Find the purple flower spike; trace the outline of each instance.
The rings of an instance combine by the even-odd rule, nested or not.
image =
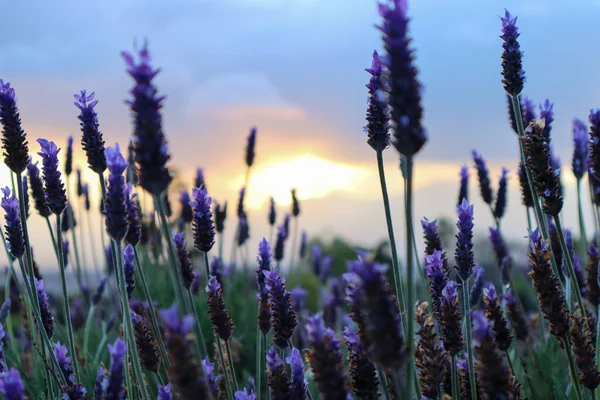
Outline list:
[[[387,53],[385,65],[389,74],[389,102],[391,109],[391,118],[394,123],[394,145],[400,153],[406,157],[410,157],[418,152],[423,146],[427,140],[426,130],[422,127],[421,85],[417,77],[418,71],[414,64],[414,55],[410,45],[411,39],[408,35],[408,29],[407,4],[406,0],[393,0],[379,3],[379,13],[383,20],[382,25],[378,27],[383,35],[384,46]]]
[[[171,386],[172,385],[168,384],[164,386],[160,385],[158,387],[158,393],[157,400],[171,400],[173,399],[173,395],[171,390]]]
[[[75,104],[80,111],[79,119],[82,133],[82,147],[86,154],[88,165],[94,172],[101,174],[107,169],[105,154],[105,150],[103,136],[99,129],[97,113],[94,109],[98,101],[94,99],[94,92],[88,95],[85,89],[78,94],[74,94]]]
[[[206,184],[205,179],[204,172],[203,168],[199,167],[196,170],[196,174],[194,182],[194,187],[198,187],[198,188],[202,187],[206,189]]]
[[[194,244],[195,248],[202,252],[207,252],[211,250],[214,244],[214,240],[215,232],[211,209],[210,208],[212,200],[211,197],[208,197],[207,190],[200,187],[193,189],[192,193],[193,201],[189,202],[193,209],[193,214]]]
[[[269,294],[269,301],[271,313],[271,327],[274,332],[274,336],[273,341],[279,348],[284,349],[288,347],[291,338],[297,325],[296,315],[291,302],[291,293],[285,289],[285,278],[281,277],[276,269],[268,271],[263,271],[266,278],[265,286]]]
[[[133,261],[134,259],[134,250],[131,245],[127,245],[123,252],[123,257],[124,263],[123,267],[125,280],[126,284],[126,290],[130,300],[132,295],[135,288],[135,266]]]
[[[200,288],[200,282],[201,278],[200,274],[197,270],[193,270],[193,278],[192,283],[190,289],[194,295],[198,295]]]
[[[484,297],[488,298],[490,302],[495,302],[498,297],[496,289],[493,283],[488,283],[483,289],[483,293]]]
[[[502,174],[498,184],[498,190],[494,207],[493,212],[495,218],[499,220],[504,216],[506,208],[507,198],[508,168],[502,167]]]
[[[502,35],[500,36],[503,41],[502,68],[502,73],[503,77],[502,81],[505,91],[510,95],[514,97],[518,96],[523,90],[525,79],[525,73],[522,67],[522,52],[518,41],[519,33],[516,25],[517,17],[514,17],[505,9],[505,16],[501,17],[502,27]]]
[[[37,140],[41,147],[41,152],[37,153],[42,157],[43,168],[44,188],[46,201],[51,211],[59,216],[66,207],[67,199],[65,188],[61,180],[61,174],[58,168],[58,154],[60,150],[55,143],[44,139],[39,139]]]
[[[495,254],[498,267],[502,267],[503,261],[505,258],[510,256],[510,255],[506,246],[500,230],[492,227],[489,228],[490,235],[489,237]]]
[[[304,376],[304,365],[299,350],[295,348],[292,348],[290,356],[286,358],[286,362],[290,365],[291,369],[291,379],[290,384],[291,400],[302,400],[306,399],[308,387],[308,383]]]
[[[67,140],[67,147],[65,163],[65,175],[69,177],[72,172],[73,162],[73,137],[69,136]]]
[[[472,311],[471,314],[472,324],[473,328],[472,333],[474,341],[476,346],[487,339],[493,338],[493,332],[486,317],[484,313],[480,311]]]
[[[103,294],[107,283],[107,278],[105,277],[103,278],[102,278],[92,298],[92,303],[93,305],[97,305],[101,300]]]
[[[250,133],[247,140],[247,144],[245,156],[246,165],[247,165],[249,169],[253,164],[254,163],[255,155],[256,137],[257,131],[256,127],[252,127],[250,131]]]
[[[537,119],[536,107],[533,101],[526,97],[522,97],[522,107],[521,105],[522,110],[524,127],[527,127],[532,121]]]
[[[271,248],[269,243],[264,237],[259,244],[257,260],[258,264],[258,269],[256,270],[257,280],[259,291],[264,290],[265,286],[265,276],[263,272],[271,270],[271,261],[272,257]]]
[[[1,205],[5,212],[5,219],[6,223],[5,227],[6,233],[6,239],[11,255],[17,259],[19,259],[25,254],[25,245],[21,222],[19,215],[19,201],[7,186],[6,187],[2,189],[3,196],[1,201]]]
[[[347,390],[344,361],[343,356],[340,350],[340,343],[332,330],[326,327],[321,314],[317,314],[308,318],[306,322],[306,330],[310,349],[306,356],[313,372],[314,378],[318,388],[323,397],[329,399],[346,398],[347,394]]]
[[[473,283],[470,294],[470,304],[472,308],[475,308],[479,302],[481,298],[484,282],[484,269],[476,264],[473,271]]]
[[[51,310],[50,312],[49,298],[45,290],[44,281],[35,279],[35,283],[38,300],[40,307],[40,312],[42,319],[42,324],[47,334],[48,338],[52,338],[54,331],[55,322]]]
[[[135,60],[133,55],[127,52],[121,52],[127,66],[127,71],[136,83],[130,91],[133,98],[126,103],[130,106],[134,121],[134,140],[135,160],[139,167],[139,185],[153,195],[158,196],[164,193],[171,182],[172,178],[167,166],[170,156],[167,149],[167,143],[162,126],[162,117],[160,111],[165,96],[158,96],[158,90],[152,82],[159,71],[152,68],[150,64],[151,59],[146,42],[138,54],[139,62]]]
[[[572,171],[577,180],[582,179],[588,168],[589,158],[589,140],[586,123],[578,119],[574,119],[572,124],[573,126],[573,134],[572,134],[574,146],[572,162]]]
[[[434,315],[439,322],[440,319],[440,311],[442,291],[446,286],[448,277],[443,268],[444,261],[442,252],[438,250],[434,250],[433,254],[425,256],[426,260],[426,273],[429,279],[429,290],[432,301],[432,307]]]
[[[458,200],[457,206],[461,204],[463,199],[467,199],[468,201],[468,189],[469,175],[468,168],[465,164],[461,167],[460,174],[460,186]]]
[[[214,210],[215,218],[215,228],[217,233],[221,233],[222,234],[224,230],[224,225],[227,215],[227,201],[225,201],[223,205],[223,206],[215,202]]]
[[[227,341],[232,335],[234,328],[228,309],[226,308],[221,287],[216,279],[213,275],[209,280],[208,284],[206,288],[208,307],[212,322],[213,322],[213,328],[217,336],[224,341]]]
[[[219,386],[222,376],[215,376],[214,371],[215,373],[215,364],[210,362],[208,356],[202,360],[202,365],[208,386],[209,391],[211,395],[214,399],[219,399]]]
[[[27,167],[30,183],[32,195],[34,200],[34,204],[36,209],[41,216],[45,218],[51,216],[52,212],[47,204],[44,189],[44,185],[42,180],[40,177],[40,172],[37,166],[37,164],[29,163]]]
[[[188,191],[184,190],[180,192],[179,200],[181,208],[181,214],[180,218],[183,223],[188,224],[192,222],[193,218],[193,211],[189,203],[191,202],[190,196]]]
[[[579,257],[576,253],[575,248],[572,232],[565,229],[565,239],[567,246],[567,248],[573,264],[575,275],[577,281],[579,286],[580,292],[582,298],[587,299],[587,289],[584,271]],[[568,268],[564,265],[563,265],[563,269],[568,276]],[[564,259],[562,264],[565,264],[565,260]]]
[[[463,200],[462,204],[457,207],[458,218],[457,227],[458,228],[456,249],[455,254],[456,269],[460,277],[463,281],[467,280],[471,275],[474,264],[473,244],[472,240],[474,227],[473,220],[474,212],[473,205],[469,205],[467,201]]]
[[[550,144],[551,138],[551,125],[554,120],[554,115],[553,104],[547,98],[542,105],[540,103],[540,119],[545,119],[545,124],[543,134],[546,141]]]
[[[295,219],[296,218],[298,217],[300,213],[300,209],[299,200],[297,196],[297,189],[293,188],[295,189],[291,189],[292,205],[292,215]]]
[[[122,240],[127,234],[128,226],[126,200],[127,191],[123,174],[127,167],[127,163],[120,151],[119,145],[115,143],[115,148],[106,148],[106,160],[110,174],[108,180],[108,184],[106,197],[104,205],[106,229],[111,238],[118,241]]]
[[[600,177],[600,109],[595,110],[591,110],[589,115],[590,129],[590,158],[591,166],[596,177]]]
[[[287,236],[285,230],[282,226],[277,228],[277,233],[276,244],[274,252],[274,258],[278,263],[282,261],[284,257],[285,240],[286,242]]]
[[[271,347],[266,353],[266,360],[267,378],[271,400],[282,399],[291,399],[290,386],[290,381],[283,362],[277,353],[275,347]]]
[[[70,386],[75,382],[74,372],[71,364],[71,358],[67,356],[68,351],[67,347],[59,342],[51,344],[53,345],[53,352],[63,374],[66,378]]]
[[[190,288],[194,278],[193,271],[194,271],[186,246],[185,234],[178,232],[174,232],[172,235],[175,246],[176,251],[180,269],[183,280],[183,284],[186,289]]]
[[[126,243],[135,246],[140,243],[142,234],[141,230],[141,226],[139,214],[139,210],[137,206],[135,201],[137,194],[133,192],[133,188],[131,183],[128,183],[125,189],[125,203],[127,215],[127,223],[128,227],[127,232],[125,239]]]
[[[8,372],[0,373],[0,393],[8,400],[27,400],[27,398],[24,394],[24,386],[22,381],[18,370],[12,367]]]
[[[489,172],[487,168],[486,163],[482,156],[473,149],[472,154],[478,176],[480,190],[482,198],[486,204],[492,205],[493,199],[493,192],[491,186],[489,175]],[[462,205],[462,198],[461,203]]]
[[[302,231],[301,236],[301,240],[299,250],[299,259],[302,260],[304,259],[306,255],[307,243],[307,233],[306,231]]]
[[[448,281],[442,292],[440,310],[440,318],[438,321],[440,324],[441,337],[444,343],[444,347],[450,355],[457,355],[463,347],[462,326],[461,322],[462,318],[458,298],[457,288],[458,284],[454,281]]]
[[[377,51],[373,51],[372,62],[371,68],[365,69],[371,76],[369,83],[366,86],[369,92],[369,104],[367,110],[367,125],[365,129],[368,137],[367,142],[375,151],[382,151],[389,147],[390,140],[388,116],[387,115],[387,103],[384,94],[385,86],[382,78],[383,68],[380,58]]]
[[[245,194],[246,190],[243,186],[240,190],[238,200],[237,210],[237,214],[240,219],[246,215],[244,208],[244,206]]]
[[[105,391],[105,399],[123,399],[125,395],[125,385],[124,387],[125,370],[126,366],[124,361],[127,348],[126,344],[119,338],[117,338],[113,345],[108,344],[108,348],[110,356],[110,367],[107,385]]]
[[[268,221],[270,226],[274,226],[274,225],[276,221],[276,207],[274,198],[271,196],[270,200],[270,204],[268,217]]]
[[[15,98],[15,90],[11,87],[9,82],[5,82],[0,78],[0,122],[2,125],[2,142],[4,161],[11,171],[17,174],[22,173],[27,166],[30,160],[27,140],[26,135],[21,126],[21,121]]]
[[[244,392],[240,391],[235,392],[235,400],[256,400],[256,395],[254,394],[249,394],[244,388]]]
[[[379,381],[376,371],[376,367],[369,358],[364,345],[360,340],[359,335],[355,332],[346,327],[343,334],[348,350],[349,372],[353,390],[353,394],[358,398],[363,399],[377,399],[381,396],[378,389]]]

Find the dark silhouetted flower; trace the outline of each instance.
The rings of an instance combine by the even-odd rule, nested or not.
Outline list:
[[[285,399],[291,399],[290,386],[289,377],[284,364],[280,357],[278,356],[275,348],[271,347],[266,353],[266,362],[267,378],[269,389],[270,397],[272,400]]]
[[[522,204],[526,207],[531,208],[534,206],[534,202],[531,189],[530,189],[526,173],[524,168],[524,164],[521,162],[518,169],[517,173],[521,190],[521,194]]]
[[[483,298],[485,305],[485,315],[490,322],[495,338],[496,343],[501,351],[507,351],[509,348],[512,341],[512,337],[501,309],[500,304],[500,299],[493,284],[489,283],[483,290]]]
[[[82,147],[85,152],[90,169],[101,175],[107,168],[103,136],[99,129],[97,113],[94,109],[98,101],[94,99],[94,92],[87,96],[86,90],[82,90],[79,94],[74,94],[75,104],[80,110],[79,120],[82,133]]]
[[[594,173],[596,177],[600,177],[600,109],[596,110],[591,110],[589,115],[590,129],[589,133],[590,135],[590,163]]]
[[[257,282],[259,291],[262,291],[265,287],[265,278],[264,271],[271,271],[271,263],[272,257],[271,248],[269,243],[264,237],[259,244],[258,249],[258,257],[257,255],[258,269],[256,270]]]
[[[130,140],[128,146],[127,157],[128,165],[126,174],[126,178],[127,182],[135,186],[139,185],[139,171],[137,165],[135,161],[135,154],[134,145],[132,140]]]
[[[441,321],[441,314],[440,314],[442,298],[442,292],[446,286],[448,279],[448,274],[444,271],[443,266],[444,261],[442,252],[435,249],[431,255],[426,255],[426,265],[425,267],[426,273],[429,279],[429,291],[432,301],[432,307],[433,313],[438,323]]]
[[[513,295],[510,289],[503,295],[506,305],[506,313],[510,322],[510,324],[515,334],[515,338],[522,341],[526,341],[529,334],[529,327],[527,319],[523,311],[522,306],[518,298]]]
[[[67,205],[67,198],[65,189],[61,179],[61,174],[58,168],[58,154],[60,150],[55,143],[44,139],[39,139],[37,140],[41,147],[41,152],[37,153],[42,157],[42,167],[44,183],[44,190],[47,204],[52,212],[57,215],[60,215]]]
[[[25,245],[21,222],[19,215],[19,201],[9,188],[7,187],[1,189],[3,194],[1,205],[5,212],[5,232],[8,249],[11,255],[17,259],[20,259],[25,253]]]
[[[481,266],[476,265],[473,270],[473,280],[469,299],[471,307],[474,308],[480,301],[483,289],[484,281],[484,270]]]
[[[40,308],[40,312],[42,320],[42,324],[47,334],[48,338],[52,338],[54,331],[55,322],[51,311],[50,310],[49,299],[44,286],[44,281],[35,279],[35,283],[38,300]]]
[[[518,96],[523,90],[525,79],[525,73],[522,66],[522,52],[518,41],[519,33],[516,25],[517,17],[514,17],[505,9],[505,16],[501,17],[502,25],[502,35],[500,36],[503,41],[502,66],[502,73],[503,77],[502,81],[505,91],[513,97]]]
[[[188,191],[184,190],[180,192],[179,200],[181,207],[181,214],[180,219],[185,223],[191,223],[193,219],[193,211],[190,205],[190,196]]]
[[[52,213],[46,201],[43,183],[42,179],[40,177],[40,173],[37,164],[29,163],[27,167],[31,188],[33,198],[35,207],[39,214],[43,217],[49,217]]]
[[[200,188],[194,188],[192,194],[193,199],[190,203],[193,209],[193,213],[194,245],[196,249],[202,252],[209,252],[212,248],[214,244],[214,240],[215,232],[212,217],[212,212],[210,208],[212,199],[208,197],[206,189]]]
[[[123,268],[128,298],[131,299],[132,294],[135,289],[135,275],[134,254],[134,250],[131,245],[127,245],[123,252],[123,262],[124,260]]]
[[[297,325],[296,315],[292,307],[291,298],[291,293],[285,289],[285,278],[280,276],[277,270],[271,270],[263,272],[266,278],[265,282],[265,286],[269,294],[269,301],[271,317],[271,327],[274,333],[273,341],[278,347],[283,349],[287,348],[291,338]]]
[[[125,181],[123,174],[127,167],[127,163],[120,151],[119,145],[115,143],[115,148],[106,148],[106,161],[110,172],[106,196],[104,203],[105,219],[106,229],[111,238],[116,241],[120,241],[125,238],[128,228],[128,211],[126,204],[127,191]]]
[[[301,240],[299,250],[299,259],[302,260],[304,259],[306,255],[307,243],[307,233],[306,231],[302,231],[301,236]]]
[[[89,188],[88,184],[84,184],[82,188],[82,192],[84,197],[84,204],[86,211],[89,211],[91,207],[89,193]]]
[[[133,138],[135,154],[135,159],[139,168],[139,185],[154,196],[162,195],[166,190],[172,179],[166,164],[170,158],[165,137],[162,126],[162,117],[160,112],[164,96],[158,96],[158,92],[152,81],[159,72],[159,69],[153,69],[150,64],[151,59],[146,42],[138,54],[140,62],[136,61],[131,53],[125,52],[121,53],[127,65],[127,71],[136,83],[130,91],[133,98],[126,102],[130,107],[134,120],[134,127]]]
[[[385,1],[379,5],[379,12],[384,21],[379,28],[383,35],[384,47],[387,53],[384,63],[389,73],[389,95],[388,100],[391,110],[391,118],[393,122],[394,136],[393,144],[402,155],[410,157],[418,152],[427,140],[427,134],[422,125],[421,85],[417,78],[418,71],[414,64],[414,55],[410,45],[411,40],[408,34],[407,2],[403,0]]]
[[[373,51],[372,62],[371,67],[365,70],[371,75],[369,83],[366,86],[369,92],[368,101],[368,106],[366,116],[367,124],[364,129],[368,137],[367,142],[375,151],[381,151],[389,147],[390,140],[389,127],[389,122],[387,112],[387,103],[384,92],[385,88],[384,82],[382,77],[383,73],[383,67],[377,51]]]
[[[453,281],[448,281],[445,288],[442,290],[442,294],[440,308],[440,327],[441,337],[443,341],[445,350],[452,356],[456,355],[463,349],[462,323],[461,322],[462,318],[458,298],[457,283]]]
[[[250,131],[250,133],[247,140],[247,145],[245,155],[245,161],[247,166],[250,167],[253,165],[255,157],[255,153],[256,137],[257,129],[253,126]]]
[[[243,246],[245,242],[249,239],[250,235],[249,230],[249,226],[247,218],[245,214],[240,218],[239,223],[239,233],[237,239],[237,243],[238,247],[239,247]]]
[[[270,200],[270,204],[268,217],[269,225],[273,227],[276,221],[276,210],[275,201],[273,197],[271,196]]]
[[[490,180],[489,173],[487,168],[486,163],[482,156],[473,149],[472,154],[473,158],[477,172],[480,190],[481,196],[485,203],[492,205],[493,199],[493,193]],[[461,203],[462,205],[462,198]]]
[[[208,307],[210,316],[213,323],[213,328],[217,336],[226,342],[230,338],[234,329],[233,323],[230,317],[229,312],[225,304],[221,287],[213,275],[209,280],[208,284],[206,288]]]
[[[598,278],[599,277],[600,259],[600,253],[595,243],[591,242],[589,246],[588,253],[587,278],[587,285],[588,297],[591,303],[597,307],[600,302],[600,286]]]
[[[172,235],[176,250],[180,269],[183,280],[184,288],[189,289],[194,278],[193,269],[186,245],[185,235],[183,233],[175,232]]]
[[[107,278],[105,277],[101,279],[101,280],[92,298],[92,303],[93,305],[97,305],[100,301],[104,292],[107,282]]]
[[[507,176],[509,171],[504,166],[502,169],[502,175],[499,181],[498,186],[498,190],[494,206],[493,213],[495,218],[500,219],[504,216],[506,208],[507,198],[507,185],[508,181]]]
[[[287,236],[283,227],[278,227],[277,230],[277,234],[276,243],[274,251],[274,259],[279,263],[284,258],[284,254],[285,242],[287,238]]]
[[[17,174],[23,173],[28,164],[30,159],[28,151],[28,144],[26,139],[26,135],[21,126],[21,121],[15,98],[15,89],[11,88],[9,82],[4,83],[0,78],[0,120],[3,130],[2,142],[4,161],[11,171]]]
[[[132,311],[131,314],[131,319],[133,326],[138,357],[145,369],[154,372],[158,372],[159,362],[158,347],[154,337],[143,318],[139,315]]]
[[[140,244],[142,234],[141,229],[141,225],[140,221],[139,210],[136,204],[135,199],[137,197],[137,193],[133,193],[133,188],[131,183],[128,183],[125,189],[125,202],[127,217],[127,233],[125,237],[125,242],[135,247],[139,242]]]
[[[461,167],[460,174],[460,186],[458,200],[457,205],[461,204],[463,199],[467,199],[468,201],[468,191],[469,175],[468,168],[465,164]]]
[[[292,216],[294,217],[298,217],[300,213],[300,207],[298,198],[296,193],[297,189],[291,189],[292,205]]]
[[[380,395],[378,388],[380,383],[377,375],[376,368],[372,361],[369,359],[367,350],[361,341],[358,334],[352,330],[346,327],[344,331],[344,337],[348,351],[349,372],[352,388],[352,392],[357,398],[364,399],[378,399]]]
[[[498,267],[502,267],[503,262],[505,258],[509,256],[509,253],[503,238],[500,230],[492,227],[489,228],[490,236],[490,242],[494,251],[496,258],[496,260]]]
[[[73,162],[73,137],[69,136],[67,140],[67,148],[65,162],[65,175],[69,177],[72,172]]]
[[[418,334],[418,339],[415,352],[415,364],[418,370],[419,383],[423,397],[432,399],[437,398],[443,393],[440,393],[443,376],[443,370],[445,355],[441,350],[437,340],[437,335],[435,331],[434,322],[432,315],[426,312],[428,304],[426,302],[416,305],[416,321],[420,327]]]
[[[464,281],[468,279],[471,276],[474,265],[474,255],[472,250],[473,246],[473,226],[474,210],[473,205],[469,205],[467,201],[464,199],[461,205],[457,206],[458,220],[457,224],[458,232],[456,236],[457,240],[455,254],[456,269],[460,278]]]
[[[574,175],[578,180],[583,177],[588,168],[589,160],[589,139],[586,123],[578,119],[574,119],[572,123],[573,128],[572,135],[574,146],[572,162],[572,170]]]
[[[596,351],[591,331],[580,311],[577,309],[571,317],[573,323],[571,327],[570,334],[573,351],[575,355],[575,362],[579,370],[579,378],[582,385],[592,391],[596,389],[600,383],[600,375],[595,359]]]

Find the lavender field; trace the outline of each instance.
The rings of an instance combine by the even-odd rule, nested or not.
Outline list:
[[[212,136],[191,118],[195,132],[171,133],[168,107],[182,108],[178,95],[162,91],[161,75],[176,76],[153,51],[153,40],[141,40],[113,57],[121,61],[119,74],[130,82],[118,90],[125,102],[104,107],[102,80],[91,79],[83,88],[73,86],[68,116],[81,132],[37,137],[38,123],[27,124],[34,92],[20,89],[9,74],[0,76],[0,119],[6,184],[1,187],[2,240],[5,257],[0,313],[0,399],[60,399],[64,400],[173,399],[251,400],[418,399],[441,400],[596,399],[600,392],[600,113],[592,103],[586,119],[568,119],[569,162],[561,164],[563,122],[550,99],[537,103],[527,97],[529,76],[526,20],[499,8],[495,28],[495,83],[503,99],[502,112],[504,136],[499,142],[515,147],[510,166],[498,166],[474,148],[480,136],[429,132],[421,61],[416,56],[420,49],[407,0],[382,0],[371,5],[377,13],[371,28],[378,38],[377,50],[358,55],[364,62],[363,81],[355,91],[368,100],[352,133],[371,162],[361,166],[299,153],[281,159],[281,139],[269,123],[244,126],[244,141]],[[303,109],[267,106],[207,111],[235,127],[240,117],[261,120],[267,115],[294,123],[307,117]],[[433,162],[422,154],[438,140],[452,154],[448,139],[465,148],[462,168]],[[454,190],[424,200],[422,177],[445,177],[449,168]],[[108,111],[120,107],[128,113],[128,126],[117,126]],[[334,196],[343,190],[358,196],[356,208]],[[314,135],[288,146],[320,146]],[[325,209],[316,200],[335,197]],[[351,152],[351,147],[338,142],[336,150]],[[24,74],[10,67],[20,83]],[[367,176],[372,186],[360,185]],[[61,119],[52,115],[49,126]]]

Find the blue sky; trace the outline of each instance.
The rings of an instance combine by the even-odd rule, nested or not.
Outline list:
[[[187,1],[127,0],[107,3],[58,0],[47,4],[34,1],[12,2],[4,7],[5,18],[0,26],[0,76],[14,85],[30,142],[43,135],[63,143],[68,134],[79,136],[76,108],[72,105],[72,94],[83,88],[96,91],[101,125],[108,143],[126,143],[131,132],[128,111],[123,101],[131,84],[119,54],[148,38],[155,65],[163,69],[156,82],[166,96],[165,123],[175,168],[188,183],[196,165],[204,166],[215,198],[233,200],[243,173],[242,156],[245,136],[252,125],[259,127],[257,186],[261,167],[282,170],[282,163],[305,155],[345,166],[351,178],[324,192],[305,187],[303,226],[313,234],[343,234],[354,240],[372,244],[385,236],[372,150],[366,145],[363,132],[367,75],[372,50],[381,48],[376,1],[359,0],[205,0]],[[500,17],[505,7],[518,16],[527,82],[524,93],[539,103],[548,98],[555,103],[554,143],[563,163],[570,164],[572,117],[586,118],[591,108],[600,107],[600,84],[597,76],[600,4],[592,0],[548,1],[417,0],[409,3],[412,36],[424,89],[425,124],[431,139],[417,160],[418,200],[415,216],[453,216],[459,165],[470,160],[470,149],[477,148],[488,160],[495,180],[503,164],[514,170],[518,146],[507,122],[506,102],[500,82]],[[517,237],[524,232],[515,177],[512,181],[506,232]],[[397,171],[397,154],[391,149],[386,156],[396,215],[401,216],[400,182]],[[253,242],[265,233],[262,212],[268,193],[257,193]],[[481,211],[478,227],[483,232],[491,220],[471,185],[472,200]],[[319,188],[325,185],[316,166],[309,163],[306,172]],[[576,222],[572,196],[567,192],[566,218],[571,225]],[[299,182],[273,182],[273,187],[286,188]]]

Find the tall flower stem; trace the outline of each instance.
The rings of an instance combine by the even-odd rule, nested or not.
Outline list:
[[[135,387],[139,387],[144,399],[150,398],[145,382],[139,358],[137,354],[137,349],[135,341],[133,326],[131,319],[131,311],[129,301],[127,296],[127,292],[123,267],[123,253],[121,243],[116,241],[112,240],[115,250],[116,257],[112,257],[116,259],[115,268],[118,278],[118,282],[120,289],[121,300],[123,311],[123,318],[124,334],[127,344],[127,350],[133,366],[133,372],[135,379],[136,385],[129,388],[129,393],[136,393]]]
[[[137,246],[134,246],[134,260],[136,264],[136,269],[144,296],[149,306],[150,321],[156,338],[158,343],[161,354],[166,366],[170,368],[170,361],[167,354],[166,348],[164,344],[158,322],[156,317],[156,313],[152,299],[149,290],[138,252]]]
[[[61,280],[63,303],[63,307],[64,317],[66,322],[68,342],[70,354],[72,355],[72,363],[77,381],[80,382],[81,378],[77,361],[77,355],[75,346],[73,329],[70,314],[69,298],[66,279],[65,269],[64,253],[60,250],[63,246],[63,242],[61,228],[61,222],[60,215],[56,215],[56,231],[59,260],[59,265]],[[33,274],[32,276],[32,282],[33,280]]]
[[[459,385],[458,373],[457,369],[456,356],[452,356],[451,361],[451,377],[452,395],[452,399],[455,400],[461,400]]]
[[[233,381],[236,392],[237,391],[239,390],[239,386],[237,380],[234,363],[231,350],[230,341],[228,340],[226,341],[225,342],[227,355],[230,367]]]
[[[261,336],[262,334],[259,323],[257,321],[256,336],[256,370],[255,374],[256,378],[257,390],[258,397],[260,398],[262,394],[261,388],[262,374],[261,368],[262,352],[261,350],[262,346],[262,340]]]
[[[50,221],[49,217],[45,217],[45,218],[48,228],[53,246],[55,254],[57,258],[57,262],[58,260],[58,251],[57,247],[56,240],[53,230],[52,225]]]
[[[98,280],[101,279],[102,274],[101,274],[94,245],[93,231],[94,231],[92,227],[91,214],[89,211],[86,211],[87,221],[87,226],[89,234],[90,246],[91,244],[90,252],[91,252],[95,270],[95,273]]]
[[[293,235],[291,251],[290,264],[290,274],[292,273],[294,269],[296,250],[297,246],[298,226],[298,217],[296,216],[297,217],[293,217]]]
[[[583,318],[587,326],[586,313],[578,282],[575,278],[576,276],[572,260],[566,244],[562,227],[561,221],[559,216],[555,216],[554,219],[557,230],[559,237],[564,257],[567,263],[567,266],[571,282],[572,282],[572,288],[575,293],[578,305],[582,313]]]
[[[549,241],[550,237],[546,220],[541,208],[535,187],[533,184],[533,180],[530,169],[527,165],[526,160],[523,141],[519,140],[520,155],[521,161],[524,165],[527,179],[528,187],[533,198],[534,208],[536,219],[541,230],[544,240]],[[512,109],[514,118],[516,122],[518,134],[520,140],[524,135],[524,128],[520,102],[519,100],[519,96],[511,96]],[[560,276],[556,259],[552,252],[550,260],[553,271],[557,276]]]
[[[473,351],[472,340],[472,326],[470,314],[470,277],[463,281],[463,288],[462,292],[463,296],[463,312],[464,324],[466,332],[466,343],[469,365],[469,375],[471,391],[474,400],[478,399],[477,398],[476,382]]]
[[[86,321],[86,322],[84,330],[83,353],[82,351],[83,357],[87,357],[87,352],[89,340],[89,336],[92,323],[94,314],[95,314],[95,306],[92,304],[90,307]]]
[[[528,226],[528,231],[532,231],[532,224],[530,212],[530,208],[528,207],[526,207],[526,214]]]
[[[567,355],[569,366],[571,376],[571,380],[574,388],[575,388],[576,396],[578,400],[583,400],[578,374],[575,365],[570,345],[568,336],[566,335],[562,339],[565,350]]]
[[[76,197],[71,196],[72,192],[70,182],[70,176],[67,176],[66,181],[66,185],[69,196],[68,195],[69,201],[67,207],[68,208],[64,211],[69,213],[69,217],[71,221],[71,227],[70,227],[73,246],[75,257],[76,275],[77,281],[81,291],[82,287],[82,272],[81,265],[78,248],[77,237],[75,230],[74,221],[74,213],[72,205],[72,200]]]
[[[392,220],[390,204],[388,193],[386,180],[383,159],[383,150],[376,151],[377,156],[377,160],[380,182],[385,213],[389,240],[392,257],[393,268],[392,269],[396,294],[399,302],[401,313],[404,314],[406,310],[406,304],[404,296],[403,285],[401,274],[399,267],[397,250]],[[403,325],[407,325],[405,321]]]
[[[183,295],[181,279],[175,255],[175,251],[170,232],[169,226],[162,199],[158,196],[154,196],[154,204],[159,216],[161,228],[163,236],[167,243],[168,247],[168,258],[170,266],[170,273],[175,294],[178,304],[185,310],[186,306],[184,297]]]
[[[596,337],[596,348],[595,346],[596,351],[595,356],[596,364],[600,366],[600,313],[600,308],[599,306],[597,313],[596,318],[597,316]],[[596,390],[600,396],[600,385]]]
[[[584,254],[589,247],[588,241],[585,224],[584,220],[581,195],[581,179],[577,179],[577,190],[578,212],[578,216],[580,228],[580,234],[583,241],[584,247]]]
[[[206,252],[202,252],[203,257],[202,258],[203,263],[205,271],[206,277],[206,282],[208,285],[208,282],[210,278],[210,266],[209,262],[208,253]],[[221,261],[219,262],[224,263],[222,259],[219,260]]]
[[[409,360],[414,360],[414,307],[410,306],[414,303],[414,274],[412,236],[411,233],[413,231],[412,216],[412,191],[413,169],[413,160],[412,155],[406,156],[406,199],[405,203],[406,241],[407,241],[406,248],[407,288],[407,315],[408,319],[407,326],[407,351]],[[413,395],[413,385],[410,384],[414,378],[415,370],[413,362],[409,362],[407,366],[407,398],[412,399]]]
[[[224,378],[226,382],[227,386],[227,390],[231,399],[235,398],[234,397],[234,393],[231,382],[229,378],[229,374],[224,354],[222,349],[222,345],[221,340],[215,332],[215,338],[217,346],[223,372]]]
[[[220,232],[218,235],[219,247],[219,259],[222,261],[220,262],[224,262],[223,258],[223,254],[224,236],[224,232]]]
[[[187,289],[189,299],[194,316],[196,334],[197,338],[198,349],[201,354],[202,359],[208,355],[206,344],[202,331],[200,322],[191,290]]]
[[[84,275],[86,283],[89,287],[90,282],[89,281],[89,273],[87,265],[87,253],[85,244],[84,233],[84,228],[83,223],[84,225],[83,216],[83,206],[79,200],[78,202],[78,209],[79,231],[79,242],[81,246],[81,254],[82,262],[84,266]]]

